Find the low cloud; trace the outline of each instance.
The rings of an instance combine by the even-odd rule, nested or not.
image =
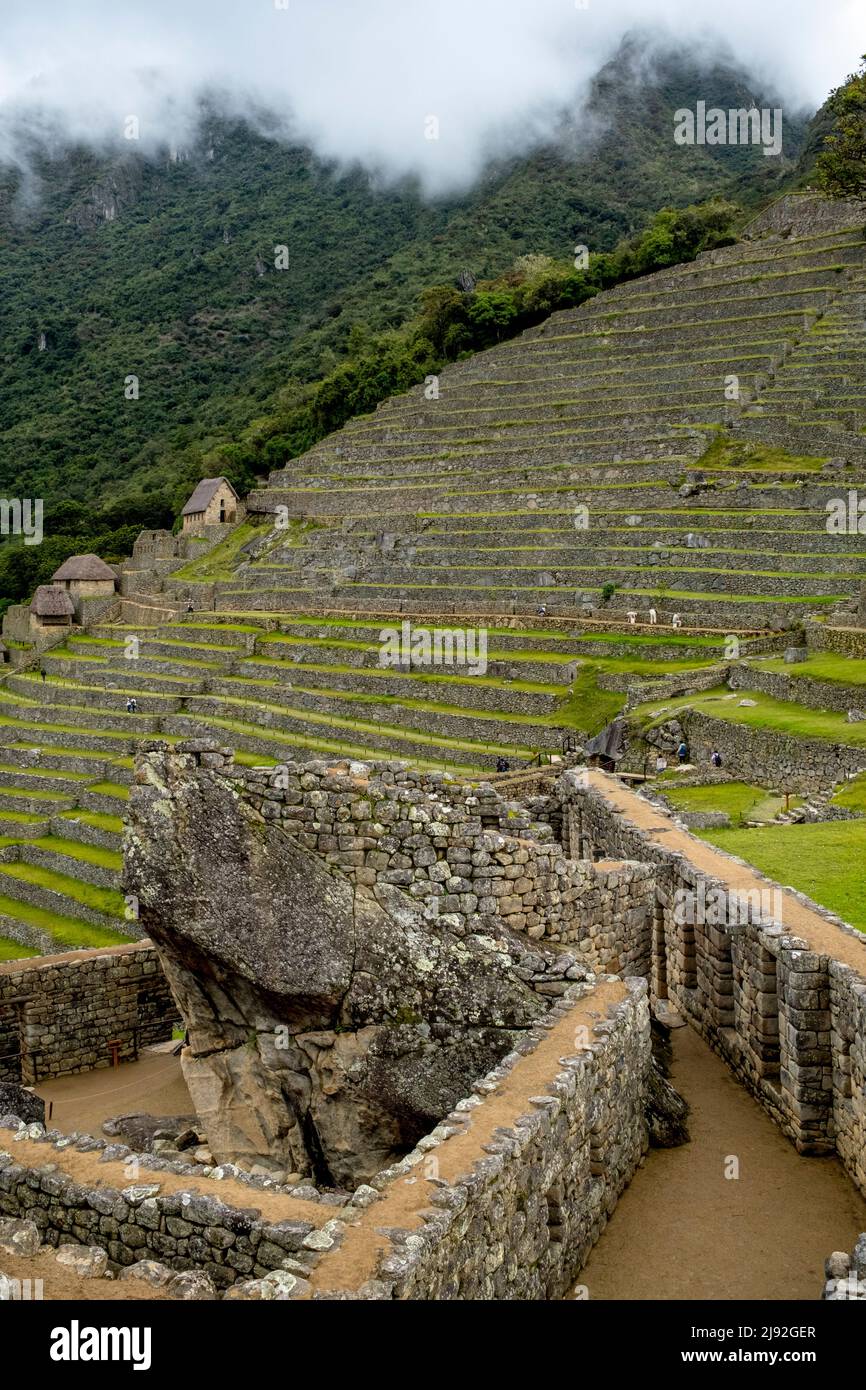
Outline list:
[[[733,57],[792,105],[816,107],[854,66],[866,45],[862,0],[777,0],[757,6],[754,1],[628,0],[526,0],[284,0],[214,0],[148,0],[146,7],[118,6],[115,0],[44,0],[0,19],[0,159],[22,162],[29,139],[123,146],[127,118],[137,117],[141,150],[184,145],[193,138],[201,96],[212,94],[225,109],[287,139],[309,141],[321,155],[347,163],[358,161],[388,179],[416,173],[433,193],[467,185],[490,154],[525,150],[556,132],[564,109],[577,112],[592,77],[636,25],[660,40],[693,47],[704,59]]]

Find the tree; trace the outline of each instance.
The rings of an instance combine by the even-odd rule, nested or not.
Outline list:
[[[823,148],[816,161],[815,170],[818,183],[823,192],[834,198],[856,198],[866,196],[866,55],[864,55],[859,72],[850,76],[845,84],[831,94],[826,109],[833,121],[832,131],[825,139]]]

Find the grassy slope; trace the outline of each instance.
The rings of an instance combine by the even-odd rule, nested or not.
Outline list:
[[[866,820],[797,826],[772,826],[745,830],[733,829],[702,832],[702,837],[720,848],[747,860],[769,876],[784,885],[792,885],[840,916],[851,925],[866,932]]]

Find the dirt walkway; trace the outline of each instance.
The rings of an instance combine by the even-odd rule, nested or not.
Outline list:
[[[672,1081],[691,1103],[690,1144],[672,1150],[653,1150],[625,1193],[578,1281],[588,1289],[590,1300],[731,1300],[813,1300],[821,1298],[824,1259],[834,1250],[850,1251],[866,1225],[866,1201],[859,1195],[835,1158],[801,1158],[768,1116],[731,1075],[725,1065],[690,1027],[673,1032],[674,1062]],[[739,1178],[725,1178],[725,1165],[731,1155],[739,1160]]]
[[[103,1120],[119,1115],[144,1112],[159,1116],[194,1114],[194,1108],[184,1081],[179,1056],[145,1053],[136,1061],[121,1064],[117,1069],[105,1068],[40,1082],[33,1088],[46,1103],[46,1124],[66,1133],[74,1131],[101,1136]],[[53,1107],[50,1121],[48,1117],[49,1103]]]
[[[593,770],[588,773],[589,784],[602,793],[610,805],[635,826],[645,831],[664,849],[680,853],[699,870],[724,882],[730,890],[742,893],[766,890],[769,882],[749,867],[739,865],[727,855],[675,826],[671,817],[639,797],[612,776]],[[848,964],[866,979],[866,937],[861,941],[836,928],[819,914],[801,903],[791,892],[783,888],[780,924],[786,932],[804,939],[813,950]]]

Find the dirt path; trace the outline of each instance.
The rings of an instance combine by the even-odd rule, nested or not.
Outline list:
[[[739,865],[727,855],[675,826],[670,817],[622,785],[615,777],[593,770],[588,773],[589,784],[602,793],[610,805],[634,825],[648,833],[662,848],[680,853],[699,870],[724,882],[730,890],[743,893],[768,889],[768,881],[746,866]],[[861,941],[835,927],[818,913],[802,903],[790,892],[782,887],[780,924],[786,932],[802,938],[819,954],[830,955],[849,965],[866,979],[866,937]]]
[[[40,1253],[33,1257],[13,1256],[0,1251],[0,1271],[9,1278],[22,1281],[21,1300],[68,1301],[158,1301],[168,1299],[164,1289],[155,1287],[137,1279],[121,1280],[102,1278],[84,1278],[57,1262],[54,1250],[44,1246]]]
[[[135,1062],[122,1063],[117,1069],[105,1068],[39,1082],[34,1088],[46,1104],[46,1124],[67,1133],[74,1131],[101,1136],[103,1120],[119,1115],[146,1112],[159,1117],[194,1113],[194,1108],[184,1081],[179,1056],[145,1053]],[[49,1103],[53,1108],[48,1120]]]
[[[849,1251],[866,1225],[866,1201],[857,1192],[835,1158],[803,1158],[691,1027],[682,1027],[672,1034],[674,1052],[673,1083],[691,1103],[690,1143],[678,1149],[652,1151],[623,1196],[578,1281],[588,1289],[590,1300],[820,1299],[825,1258],[834,1250]],[[725,1164],[731,1155],[739,1160],[739,1178],[725,1178]]]

